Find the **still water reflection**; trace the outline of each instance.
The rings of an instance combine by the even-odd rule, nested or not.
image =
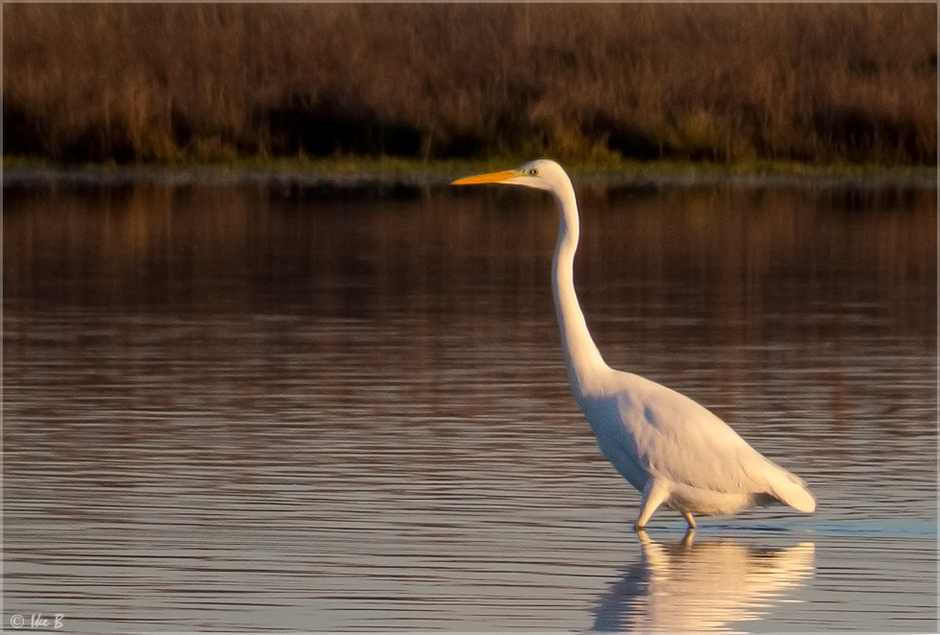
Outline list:
[[[337,189],[314,184],[257,182],[249,184],[4,185],[4,628],[15,615],[61,613],[70,631],[313,630],[538,630],[931,631],[936,629],[936,189],[919,187],[776,186],[582,187],[584,225],[576,278],[590,326],[609,363],[675,387],[714,409],[762,453],[806,479],[819,500],[818,512],[808,517],[779,507],[702,521],[693,539],[685,541],[682,517],[662,509],[644,537],[630,530],[639,497],[601,457],[567,390],[547,282],[556,225],[551,203],[535,193],[400,187]]]
[[[814,544],[809,542],[785,549],[751,549],[729,539],[694,545],[691,535],[677,545],[665,547],[652,541],[645,532],[638,535],[642,548],[642,557],[624,573],[623,578],[614,585],[596,614],[595,631],[653,632],[725,631],[732,623],[757,620],[767,613],[767,609],[781,603],[790,591],[805,584],[813,574]]]

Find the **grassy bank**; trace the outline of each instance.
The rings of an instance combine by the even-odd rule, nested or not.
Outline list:
[[[224,161],[191,161],[124,165],[112,162],[67,165],[34,157],[5,156],[2,163],[5,184],[47,182],[109,183],[114,182],[201,182],[294,181],[341,187],[359,185],[446,185],[457,177],[516,167],[532,157],[500,156],[478,159],[455,158],[432,160],[388,156],[306,157],[270,157],[250,156]],[[937,166],[900,164],[846,163],[812,164],[801,162],[764,160],[724,163],[678,160],[639,161],[630,159],[606,157],[602,159],[571,159],[564,161],[564,167],[579,185],[590,183],[606,186],[631,183],[689,184],[741,182],[756,184],[806,183],[817,187],[829,183],[879,186],[934,187],[938,178]]]
[[[597,166],[653,161],[768,169],[762,166],[917,166],[936,166],[937,10],[934,4],[728,5],[243,5],[16,5],[4,5],[4,154],[63,163],[271,165],[283,160],[305,163],[308,157],[400,157],[413,161],[547,155]]]

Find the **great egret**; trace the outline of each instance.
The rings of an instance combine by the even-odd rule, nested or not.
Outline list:
[[[816,500],[801,480],[762,456],[722,420],[688,397],[637,375],[612,369],[604,361],[589,332],[576,295],[573,279],[573,265],[579,237],[579,217],[574,189],[566,172],[553,160],[535,160],[517,169],[457,179],[455,185],[494,183],[520,185],[548,191],[554,195],[561,218],[552,271],[553,294],[568,378],[576,401],[592,427],[599,447],[618,472],[643,495],[635,530],[641,531],[660,504],[682,513],[692,531],[696,525],[692,515],[731,514],[756,505],[783,503],[803,512],[814,512]]]

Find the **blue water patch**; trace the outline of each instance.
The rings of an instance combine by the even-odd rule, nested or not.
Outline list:
[[[734,517],[724,522],[717,522],[706,517],[698,526],[694,534],[697,538],[722,536],[731,537],[744,537],[750,535],[773,534],[795,534],[823,536],[902,538],[935,539],[938,535],[936,522],[928,519],[914,519],[906,518],[843,522],[814,522],[808,519],[798,523],[774,522],[748,523]],[[659,532],[675,531],[684,532],[686,528],[684,524],[671,522],[655,529]]]
[[[806,528],[819,535],[873,537],[918,538],[928,539],[937,537],[937,520],[911,519],[899,519],[881,519],[861,522],[857,521],[842,523],[834,523],[830,522],[811,525]]]

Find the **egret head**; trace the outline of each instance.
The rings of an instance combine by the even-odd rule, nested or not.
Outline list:
[[[565,183],[571,184],[569,178],[560,165],[553,161],[545,159],[539,159],[528,163],[516,169],[467,177],[456,180],[451,184],[460,185],[494,183],[519,185],[556,192]]]

